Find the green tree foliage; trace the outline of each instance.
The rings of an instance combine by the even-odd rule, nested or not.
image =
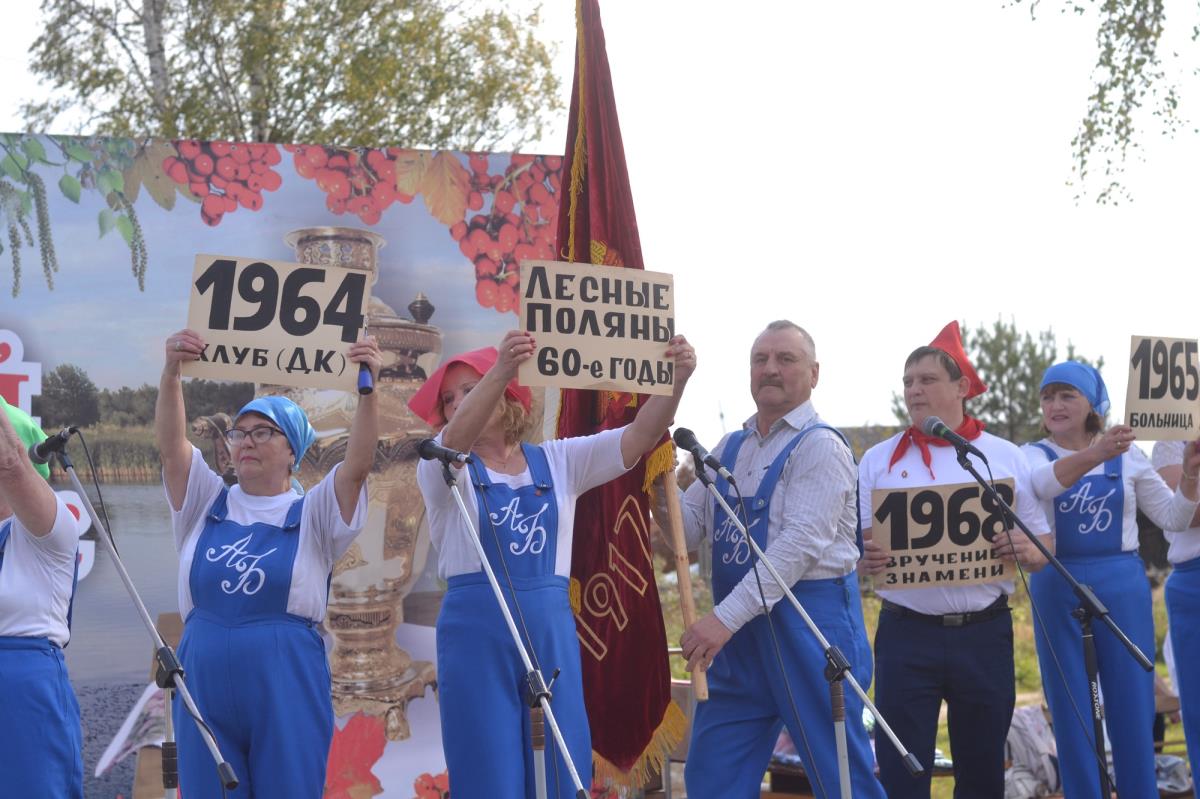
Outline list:
[[[441,148],[492,149],[501,144],[514,148],[540,135],[549,117],[562,108],[550,50],[537,39],[538,11],[521,16],[474,1],[428,0],[144,0],[137,2],[94,3],[87,0],[43,0],[42,33],[31,49],[31,70],[55,91],[22,107],[29,125],[47,130],[69,109],[91,131],[117,136],[334,143],[343,145],[396,144]]]
[[[972,331],[962,322],[964,346],[976,370],[989,389],[985,394],[968,401],[968,412],[985,423],[989,432],[1018,444],[1036,440],[1041,437],[1041,412],[1039,390],[1041,378],[1046,368],[1062,359],[1074,359],[1086,363],[1094,363],[1076,353],[1072,344],[1068,343],[1065,355],[1060,358],[1055,335],[1051,329],[1034,334],[1018,331],[1014,320],[997,319],[991,327],[981,325]],[[901,424],[908,425],[909,421],[902,395],[893,394],[892,407],[894,415]],[[1103,366],[1103,357],[1093,364],[1098,368]]]
[[[99,195],[105,201],[97,216],[99,235],[104,236],[116,229],[130,249],[132,273],[143,290],[148,256],[141,226],[132,204],[137,195],[137,185],[127,186],[125,175],[135,164],[142,148],[130,140],[0,133],[0,225],[7,228],[7,244],[13,269],[12,296],[19,296],[22,274],[22,247],[36,248],[31,221],[36,224],[36,247],[40,255],[42,271],[49,289],[54,289],[54,276],[59,268],[52,232],[46,183],[39,171],[59,172],[56,190],[73,203],[80,204],[85,190]]]
[[[100,417],[99,390],[83,369],[72,364],[62,364],[43,377],[41,395],[33,399],[32,408],[35,415],[40,416],[44,429],[57,428],[70,425],[87,426],[96,423]]]
[[[191,379],[183,382],[184,399],[189,419],[223,412],[233,416],[244,405],[254,397],[254,384],[244,382],[224,382],[201,379]]]
[[[101,421],[123,427],[151,424],[153,420],[158,388],[147,383],[138,388],[123,387],[114,390],[106,389],[102,390],[99,396]]]
[[[1174,134],[1182,124],[1177,112],[1179,101],[1177,86],[1167,75],[1160,48],[1166,22],[1165,0],[1063,0],[1063,10],[1082,15],[1094,7],[1100,15],[1096,36],[1098,55],[1093,74],[1094,87],[1078,131],[1072,142],[1075,160],[1076,185],[1082,193],[1091,180],[1100,186],[1095,198],[1101,203],[1115,203],[1130,196],[1120,181],[1129,153],[1138,149],[1137,135],[1140,126],[1147,121],[1140,113],[1147,111],[1159,122],[1164,133]],[[1026,0],[1033,15],[1041,0]],[[1098,162],[1103,173],[1098,176],[1092,175]],[[1193,30],[1193,38],[1200,34]]]
[[[98,422],[119,427],[147,426],[153,423],[158,387],[146,383],[137,388],[126,387],[99,390],[81,368],[65,363],[43,378],[42,394],[32,400],[34,413],[41,416],[46,429],[68,425],[89,426]],[[246,382],[229,382],[200,379],[190,379],[183,382],[184,399],[189,419],[223,412],[232,415],[254,397],[254,384]]]

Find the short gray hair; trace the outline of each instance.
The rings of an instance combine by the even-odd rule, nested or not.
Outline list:
[[[763,332],[773,332],[785,330],[793,330],[799,333],[810,349],[810,354],[815,358],[816,354],[815,349],[815,343],[811,335],[803,328],[797,324],[787,319],[780,319],[769,322]]]

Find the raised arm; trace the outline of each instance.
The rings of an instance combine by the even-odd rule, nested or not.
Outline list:
[[[155,408],[155,434],[162,464],[164,482],[173,509],[177,511],[182,509],[189,477],[193,450],[187,438],[187,423],[182,388],[181,364],[185,362],[197,360],[205,346],[204,340],[192,330],[184,329],[169,336],[165,343],[165,362]]]
[[[13,427],[5,411],[0,410],[0,501],[8,505],[21,524],[35,536],[40,537],[47,535],[52,530],[57,513],[57,504],[53,491],[33,467],[24,444]]]
[[[621,449],[625,468],[632,468],[642,456],[656,445],[672,422],[686,385],[696,366],[695,351],[683,336],[675,336],[669,342],[665,355],[674,360],[674,378],[673,393],[669,396],[653,395],[640,408],[633,422],[627,426],[622,434]]]
[[[1186,444],[1183,454],[1183,463],[1167,465],[1157,469],[1158,473],[1172,490],[1179,490],[1188,500],[1195,501],[1200,487],[1200,441],[1191,441]],[[1190,526],[1200,526],[1200,509],[1196,510]]]
[[[1055,460],[1052,467],[1056,478],[1063,489],[1069,488],[1093,469],[1103,463],[1127,451],[1136,437],[1131,428],[1125,425],[1114,425],[1106,430],[1091,446]],[[1039,499],[1051,499],[1052,497],[1043,497],[1039,495]]]
[[[463,452],[469,452],[486,427],[510,380],[516,377],[519,365],[532,356],[536,346],[533,336],[527,332],[515,330],[507,332],[498,346],[498,360],[462,400],[455,411],[453,417],[442,430],[441,437],[444,446]]]
[[[345,457],[335,476],[335,493],[343,520],[347,525],[352,521],[359,496],[373,465],[379,436],[377,391],[366,395],[360,395],[354,419],[351,426]],[[377,379],[382,360],[377,341],[374,336],[368,336],[350,347],[347,358],[354,363],[366,363],[370,369],[373,379]]]

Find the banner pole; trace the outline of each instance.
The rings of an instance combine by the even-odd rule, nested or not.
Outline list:
[[[683,528],[682,512],[676,478],[674,469],[668,469],[663,476],[663,491],[666,504],[680,597],[680,603],[685,629],[696,623],[696,611],[691,582],[690,565]],[[706,701],[708,697],[708,687],[706,674],[703,670],[691,671],[692,688],[697,701]]]

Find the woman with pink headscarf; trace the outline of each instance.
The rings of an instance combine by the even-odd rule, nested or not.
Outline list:
[[[531,393],[517,382],[517,367],[535,354],[536,344],[531,334],[515,330],[505,335],[498,349],[489,347],[455,356],[441,366],[410,401],[410,409],[439,430],[438,441],[445,447],[473,454],[473,463],[457,469],[457,479],[488,558],[502,586],[509,609],[547,679],[558,673],[551,703],[573,761],[586,782],[591,755],[590,735],[584,706],[579,648],[568,590],[575,505],[579,495],[626,472],[660,441],[675,413],[684,388],[695,367],[695,352],[681,335],[670,339],[663,356],[674,361],[674,393],[647,399],[630,425],[589,436],[546,441],[536,446],[522,442],[530,427]],[[417,469],[441,576],[448,584],[436,628],[443,744],[454,798],[524,799],[534,792],[528,713],[520,691],[526,673],[489,585],[467,527],[435,461],[422,461]],[[551,796],[575,795],[563,758],[547,734],[547,745],[554,754],[547,767]]]

